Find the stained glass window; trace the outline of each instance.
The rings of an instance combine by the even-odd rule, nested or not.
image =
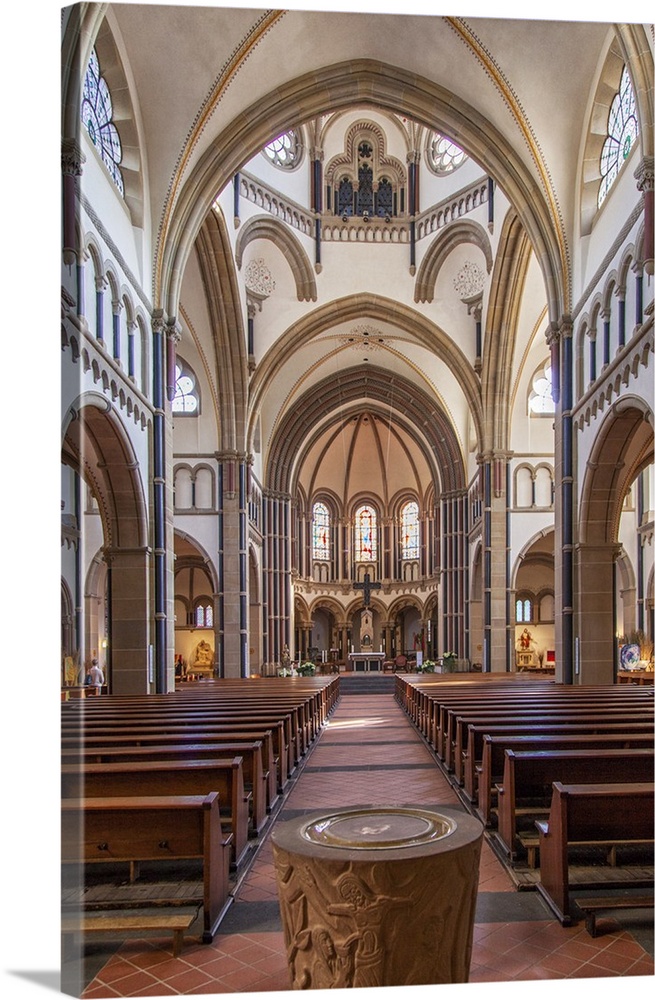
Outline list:
[[[117,129],[112,120],[113,112],[111,97],[105,80],[101,75],[98,58],[94,48],[90,58],[84,82],[81,110],[81,118],[91,140],[96,147],[113,180],[120,192],[124,197],[124,187],[122,174],[119,165],[122,159],[122,148]]]
[[[358,198],[358,215],[363,215],[365,212],[372,216],[373,212],[373,172],[371,167],[365,163],[360,166],[358,174],[359,183]]]
[[[403,559],[417,559],[419,555],[419,513],[417,501],[410,501],[402,507],[401,516],[402,556]]]
[[[175,395],[172,402],[172,412],[178,414],[197,414],[199,404],[194,374],[179,360],[176,364],[176,372]]]
[[[598,194],[598,208],[602,204],[632,148],[637,138],[639,130],[636,114],[636,103],[633,89],[627,69],[624,67],[618,92],[615,96],[611,105],[608,118],[607,135],[601,152],[600,163],[601,181]]]
[[[295,130],[290,130],[277,137],[265,146],[263,152],[266,157],[276,166],[282,169],[291,169],[299,163],[302,148],[300,136]]]
[[[551,415],[555,413],[555,403],[552,394],[552,372],[550,363],[547,363],[533,378],[528,404],[530,414],[541,415]]]
[[[313,505],[313,558],[319,560],[325,560],[330,558],[330,513],[327,507],[324,503],[318,502]]]
[[[391,184],[386,178],[382,178],[379,183],[378,188],[376,202],[378,216],[393,215],[393,189]]]
[[[467,154],[451,140],[442,134],[435,132],[428,146],[427,153],[427,160],[433,171],[438,174],[447,174],[451,173],[464,163],[467,158]]]
[[[355,516],[355,560],[359,562],[374,561],[377,557],[377,517],[376,512],[369,504],[358,507]]]
[[[353,213],[353,181],[346,177],[341,179],[337,194],[337,214],[340,216],[346,215],[351,217]]]

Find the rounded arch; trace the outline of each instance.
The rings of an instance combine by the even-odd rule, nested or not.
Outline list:
[[[83,480],[88,484],[97,500],[102,521],[106,547],[141,548],[147,544],[147,499],[136,453],[112,404],[102,394],[88,393],[68,409],[63,435],[62,460],[78,471]]]
[[[389,620],[395,620],[403,612],[410,608],[417,611],[420,617],[425,617],[424,612],[427,608],[427,604],[424,606],[423,602],[415,594],[404,594],[397,597],[388,607],[387,614]]]
[[[528,558],[532,560],[537,559],[549,567],[554,567],[553,555],[550,550],[546,551],[541,543],[545,540],[549,540],[552,535],[554,541],[554,526],[550,526],[535,533],[523,544],[514,561],[511,571],[511,589],[519,595],[518,584],[518,575]],[[522,594],[524,588],[520,588]]]
[[[580,539],[582,543],[602,545],[617,542],[622,504],[629,485],[638,473],[652,462],[653,442],[653,410],[642,400],[634,396],[626,396],[619,400],[601,423],[586,469],[581,490],[579,524]]]
[[[611,104],[619,90],[623,68],[627,65],[636,102],[642,160],[653,156],[653,66],[651,45],[645,36],[643,25],[614,25],[605,58],[599,74],[595,93],[590,107],[580,177],[580,213],[581,235],[586,237],[591,232],[598,210],[598,194],[601,181],[600,159],[607,132],[607,125]]]
[[[258,239],[269,240],[282,252],[294,277],[298,301],[316,301],[318,296],[315,278],[310,261],[300,242],[290,229],[280,221],[266,216],[258,216],[251,219],[240,228],[236,243],[235,258],[238,269],[242,266],[243,254],[248,244]]]
[[[303,596],[296,593],[294,596],[294,615],[297,622],[309,622],[311,618],[309,606],[306,600]]]
[[[493,263],[493,254],[490,241],[486,231],[480,224],[470,221],[454,222],[444,233],[432,242],[421,262],[415,282],[414,301],[418,303],[433,301],[436,282],[440,271],[446,259],[455,248],[463,244],[471,244],[478,247],[484,255],[487,273],[491,274]]]
[[[62,54],[62,135],[64,142],[77,141],[80,127],[80,111],[85,73],[94,47],[96,51],[101,71],[109,89],[122,147],[121,171],[124,185],[124,199],[134,226],[143,227],[145,223],[145,201],[144,182],[147,172],[142,149],[136,104],[132,99],[133,83],[128,77],[125,68],[128,63],[122,56],[122,40],[111,24],[112,13],[107,4],[81,4],[67,9]]]
[[[502,179],[504,191],[519,213],[541,266],[553,323],[569,308],[570,287],[565,240],[556,208],[556,201],[543,163],[538,166],[542,190],[534,182],[532,161],[519,160],[502,134],[474,108],[453,93],[412,72],[374,60],[357,59],[322,68],[321,74],[311,73],[284,83],[234,119],[215,139],[183,180],[181,168],[174,180],[162,222],[156,268],[154,299],[169,315],[176,312],[181,280],[196,235],[213,203],[216,191],[222,189],[247,160],[293,120],[298,120],[298,94],[302,92],[303,120],[310,121],[327,113],[366,103],[380,110],[409,115],[421,125],[457,135],[458,144],[493,177]],[[521,115],[519,125],[524,131],[530,127]],[[475,47],[475,41],[467,36],[466,43]]]
[[[197,555],[187,554],[176,556],[175,575],[181,570],[193,565],[202,567],[209,577],[214,594],[219,592],[219,576],[217,568],[211,555],[193,534],[176,527],[174,531],[174,537],[184,542],[186,547],[194,549]]]
[[[346,624],[346,610],[340,602],[333,598],[327,595],[322,595],[315,598],[312,602],[308,612],[308,617],[313,619],[318,611],[323,611],[333,616],[335,625],[339,626]]]

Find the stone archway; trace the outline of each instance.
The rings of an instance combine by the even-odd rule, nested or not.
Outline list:
[[[62,461],[74,469],[89,487],[98,504],[103,534],[102,556],[108,576],[108,616],[107,678],[110,693],[141,694],[150,692],[151,605],[150,600],[152,567],[148,533],[147,502],[139,463],[131,443],[109,401],[103,396],[89,395],[79,410],[71,409],[63,440]]]
[[[652,461],[653,443],[652,413],[642,400],[635,397],[627,397],[617,403],[600,428],[586,466],[581,495],[578,540],[575,550],[575,633],[577,641],[576,681],[585,684],[612,683],[615,679],[615,563],[621,551],[618,535],[622,505],[628,489],[638,473]]]

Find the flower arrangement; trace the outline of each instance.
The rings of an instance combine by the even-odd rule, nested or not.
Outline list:
[[[443,668],[444,672],[452,672],[454,669],[456,656],[455,652],[451,651],[445,651],[442,656],[442,660]]]
[[[419,666],[417,666],[417,672],[428,673],[435,673],[436,663],[434,660],[427,659]]]
[[[301,676],[314,676],[316,669],[315,664],[311,661],[305,661],[298,666],[297,670],[297,674]]]

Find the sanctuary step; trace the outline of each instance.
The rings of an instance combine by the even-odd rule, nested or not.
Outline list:
[[[393,694],[395,689],[395,676],[391,674],[384,674],[376,672],[348,673],[341,673],[339,679],[340,695],[361,694],[369,695],[374,694]]]

